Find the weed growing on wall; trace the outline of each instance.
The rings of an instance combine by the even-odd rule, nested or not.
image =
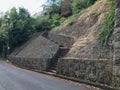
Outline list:
[[[109,43],[108,42],[109,38],[112,33],[114,29],[114,25],[115,19],[114,20],[115,12],[115,0],[108,0],[110,5],[111,5],[111,9],[108,14],[107,14],[105,18],[104,25],[100,34],[100,40],[102,45],[105,46]]]

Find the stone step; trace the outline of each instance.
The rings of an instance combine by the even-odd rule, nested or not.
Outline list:
[[[55,66],[50,67],[50,69],[56,70],[57,64],[53,65]]]
[[[56,73],[56,70],[54,70],[50,69],[49,72],[54,73]]]

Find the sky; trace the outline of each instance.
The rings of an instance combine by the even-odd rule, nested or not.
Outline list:
[[[47,1],[45,0],[0,0],[0,12],[5,12],[9,10],[13,7],[19,8],[17,7],[23,7],[27,9],[30,13],[32,15],[37,12],[41,11],[42,9],[41,5],[45,3]]]

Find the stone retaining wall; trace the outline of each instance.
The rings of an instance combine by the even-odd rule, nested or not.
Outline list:
[[[58,61],[57,70],[57,74],[63,75],[65,76],[77,78],[79,80],[83,80],[88,82],[92,82],[101,84],[105,84],[111,86],[112,86],[112,61],[108,60],[100,59],[102,60],[93,60],[89,59],[91,60],[83,59],[76,59],[62,58],[64,59],[59,59]]]
[[[108,59],[88,59],[82,58],[84,59],[68,58],[61,58],[58,60],[57,67],[57,74],[63,75],[69,77],[71,77],[88,82],[102,84],[110,86],[117,88],[120,88],[120,0],[116,0],[115,21],[115,29],[113,33],[114,35],[114,44],[113,42],[114,47],[114,51],[113,56],[115,57]],[[69,48],[72,46],[75,41],[75,38],[73,37],[62,34],[57,34],[53,32],[49,32],[46,37],[51,40],[49,41],[41,37],[39,37],[43,39],[42,40],[40,43],[40,39],[39,39],[31,44],[29,47],[26,52],[24,50],[23,51],[20,55],[20,52],[17,57],[17,55],[13,54],[16,56],[10,56],[9,58],[12,63],[21,67],[27,67],[31,69],[41,70],[42,71],[46,71],[48,70],[51,63],[51,61],[56,53],[58,52],[59,46],[61,46]],[[22,57],[26,55],[24,54],[27,52],[31,52],[36,48],[32,46],[36,43],[37,43],[37,47],[35,51],[36,51],[40,50],[42,51],[38,51],[40,52],[32,53],[29,56],[29,58],[26,54],[27,57]],[[48,42],[45,47],[41,50],[41,48],[43,47],[39,47],[43,41],[49,42],[51,43],[49,44]],[[68,52],[68,50],[66,49],[61,49],[65,52],[64,53]],[[41,56],[42,57],[36,58],[36,55]],[[44,57],[45,58],[41,58],[43,57],[43,52],[45,52]],[[32,55],[34,54],[34,56],[32,59],[31,55]],[[45,45],[45,43],[44,42],[43,45],[44,47]],[[48,56],[46,59],[46,53]],[[61,56],[64,56],[64,54],[61,54]],[[54,43],[52,43],[51,42],[52,41],[56,43]],[[59,45],[56,45],[57,42]],[[52,53],[51,52],[52,49],[53,50]],[[49,55],[48,53],[49,51],[50,53]],[[19,56],[21,55],[21,56],[20,58]],[[50,45],[51,44],[51,48]],[[56,50],[55,48],[56,46]],[[49,48],[50,50],[48,50]],[[30,49],[31,51],[29,51]],[[32,48],[34,49],[31,49]]]
[[[57,68],[57,74],[65,75],[65,76],[77,78],[77,79],[86,81],[91,82],[93,82],[101,84],[105,84],[109,86],[111,86],[115,88],[116,88],[116,90],[120,89],[120,0],[116,0],[116,4],[115,17],[115,28],[113,33],[114,37],[113,45],[114,47],[113,56],[114,57],[108,60],[101,60],[103,59],[99,60],[100,59],[95,60],[77,59],[72,59],[68,58],[60,59],[59,60]]]
[[[114,58],[113,59],[114,63],[112,64],[114,64],[113,69],[113,74],[114,78],[113,79],[113,83],[115,87],[120,88],[120,0],[116,0],[116,4],[115,17],[115,28],[113,33],[114,35]]]
[[[59,45],[45,38],[40,35],[39,35],[35,38],[34,38],[28,42],[25,43],[25,47],[23,44],[24,48],[17,53],[16,54],[16,50],[15,53],[13,52],[14,54],[9,55],[9,59],[12,63],[21,67],[26,67],[30,69],[34,69],[43,71],[47,71],[50,67],[52,63],[52,62],[56,62],[56,58],[54,58],[58,56],[59,49]]]
[[[11,63],[12,63],[20,67],[26,67],[30,69],[33,69],[43,71],[47,71],[49,68],[51,59],[47,58],[46,59],[44,58],[32,58],[18,57],[9,57]]]

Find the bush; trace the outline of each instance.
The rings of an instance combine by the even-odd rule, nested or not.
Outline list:
[[[57,20],[55,20],[54,23],[55,26],[59,26],[60,24],[61,23]]]
[[[9,42],[10,46],[10,51],[15,50],[13,49],[19,46],[27,40],[28,40],[31,35],[35,32],[35,24],[34,26],[35,22],[34,19],[30,16],[29,11],[24,8],[19,8],[17,11],[17,9],[13,7],[10,11],[11,12],[6,12],[4,16],[3,16],[1,20],[0,18],[0,55],[4,56],[3,53],[4,55],[6,50],[5,49],[7,46],[6,41],[7,43],[7,38],[5,37],[9,37],[10,43]],[[5,22],[9,21],[7,20],[7,16],[10,16],[10,20],[9,25]],[[8,32],[8,28],[10,31],[8,36],[7,30]],[[1,21],[2,19],[2,23]]]
[[[88,7],[93,4],[96,0],[73,0],[72,5],[72,9],[73,13],[78,13],[83,9]]]
[[[60,19],[60,15],[58,14],[54,14],[52,18],[54,20],[59,20]]]
[[[36,26],[35,26],[37,31],[42,31],[51,29],[51,27],[53,23],[54,22],[50,19],[46,17],[37,17],[36,20]]]
[[[6,51],[6,45],[7,37],[7,33],[1,30],[0,31],[0,57],[5,57]]]

